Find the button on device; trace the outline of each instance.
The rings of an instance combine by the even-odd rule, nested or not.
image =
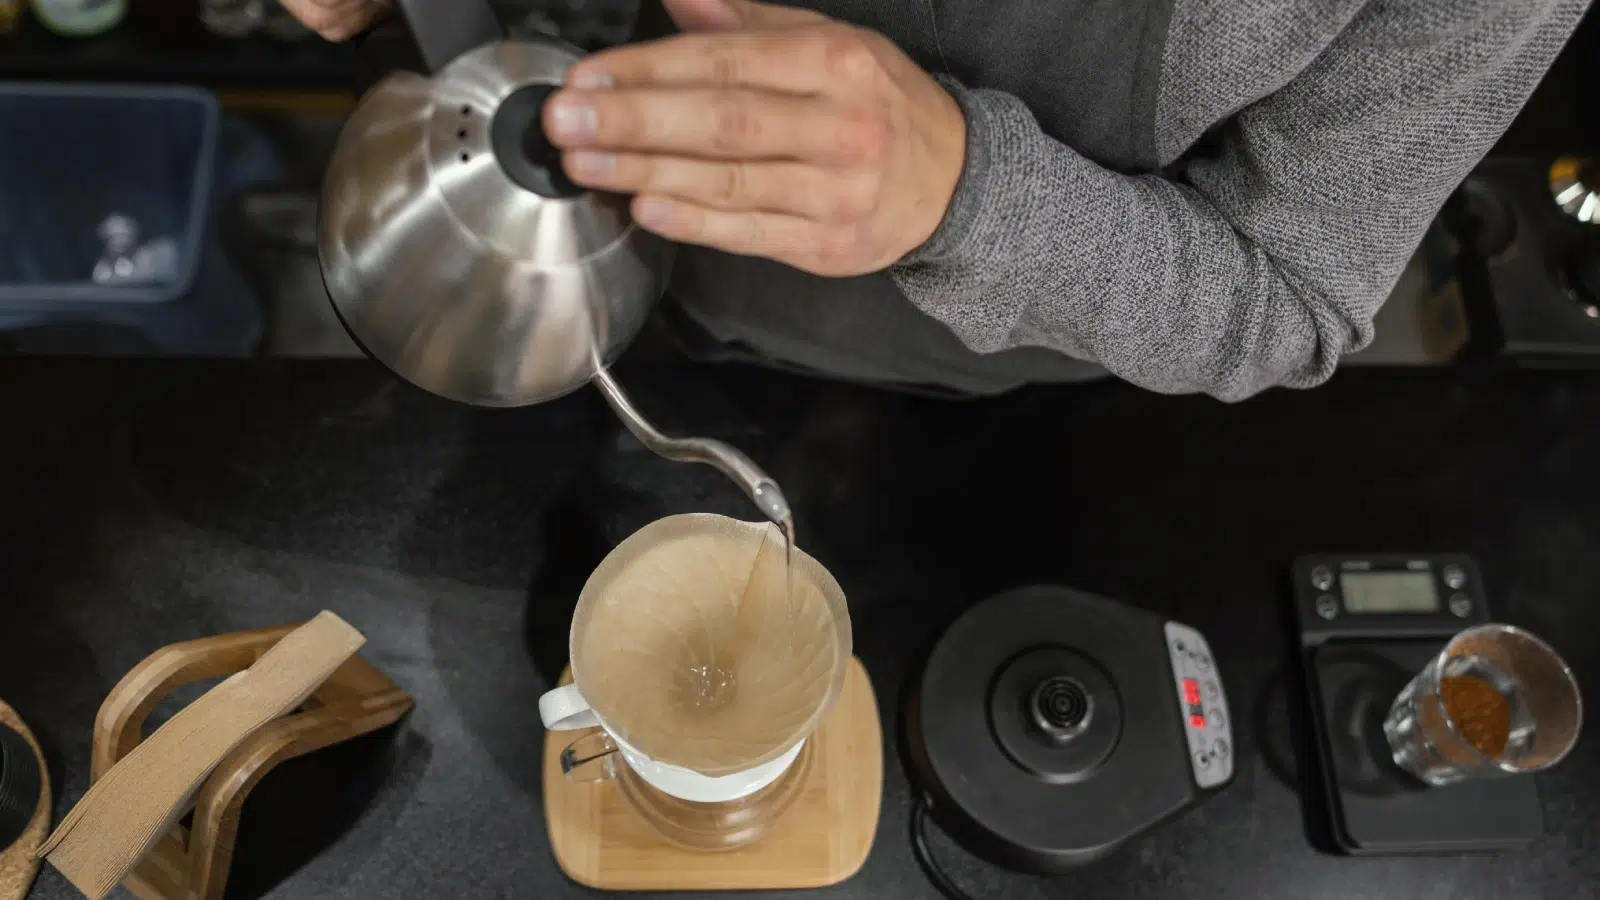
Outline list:
[[[1211,755],[1205,751],[1203,750],[1195,752],[1194,758],[1197,769],[1203,771],[1209,768],[1211,761]]]
[[[1187,648],[1185,643],[1180,639],[1175,639],[1172,644],[1173,648],[1177,653],[1182,654],[1186,652]]]
[[[1326,565],[1318,565],[1311,570],[1311,581],[1314,587],[1320,591],[1330,590],[1334,581],[1333,571]]]
[[[1452,564],[1445,567],[1443,571],[1443,578],[1447,586],[1454,590],[1459,590],[1466,584],[1467,578],[1465,571],[1460,565]]]
[[[1212,752],[1220,759],[1224,759],[1229,755],[1230,749],[1226,740],[1222,739],[1218,739],[1212,746]]]
[[[1220,708],[1211,708],[1206,712],[1206,717],[1211,725],[1217,728],[1222,728],[1226,726],[1226,717]]]
[[[1215,700],[1220,694],[1220,688],[1216,681],[1207,679],[1204,684],[1204,689],[1206,698]]]
[[[1189,655],[1191,659],[1201,670],[1209,670],[1211,667],[1211,659],[1204,653],[1200,651],[1195,651]]]
[[[1473,608],[1471,599],[1465,593],[1458,593],[1451,596],[1449,600],[1449,608],[1452,614],[1463,618],[1471,614]]]
[[[1336,597],[1330,594],[1323,594],[1316,599],[1315,609],[1318,616],[1326,620],[1334,619],[1339,614],[1339,605]]]

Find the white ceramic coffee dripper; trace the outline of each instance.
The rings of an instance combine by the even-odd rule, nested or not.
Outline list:
[[[851,627],[843,592],[827,570],[809,555],[795,549],[792,598],[788,600],[783,539],[774,525],[749,523],[710,514],[688,514],[658,520],[625,539],[592,573],[580,596],[570,634],[573,683],[547,692],[540,700],[541,720],[551,730],[603,729],[570,744],[562,754],[563,772],[579,781],[615,777],[617,757],[648,785],[675,798],[698,803],[718,803],[742,799],[775,782],[797,759],[808,736],[820,725],[840,693],[851,650]]]

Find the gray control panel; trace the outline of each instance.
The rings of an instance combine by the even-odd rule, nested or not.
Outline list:
[[[1166,622],[1164,629],[1176,695],[1176,702],[1188,745],[1190,762],[1196,785],[1201,788],[1212,788],[1228,782],[1233,772],[1235,750],[1230,714],[1220,676],[1209,646],[1201,635],[1192,628],[1173,622]]]

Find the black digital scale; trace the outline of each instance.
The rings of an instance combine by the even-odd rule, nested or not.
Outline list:
[[[1478,778],[1443,787],[1429,787],[1394,765],[1381,725],[1394,699],[1458,631],[1488,621],[1487,597],[1477,565],[1465,555],[1316,555],[1299,558],[1292,569],[1295,619],[1300,638],[1309,714],[1334,840],[1349,854],[1370,854],[1486,850],[1520,846],[1543,833],[1542,809],[1533,778],[1522,776]]]

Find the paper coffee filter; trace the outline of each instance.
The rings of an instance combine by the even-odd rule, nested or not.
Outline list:
[[[850,620],[841,588],[821,564],[796,548],[792,598],[788,599],[784,539],[775,525],[748,523],[706,513],[660,519],[629,537],[602,562],[585,585],[575,612],[571,649],[574,678],[587,701],[611,731],[650,759],[714,776],[740,771],[774,759],[818,726],[840,691],[851,648]]]

